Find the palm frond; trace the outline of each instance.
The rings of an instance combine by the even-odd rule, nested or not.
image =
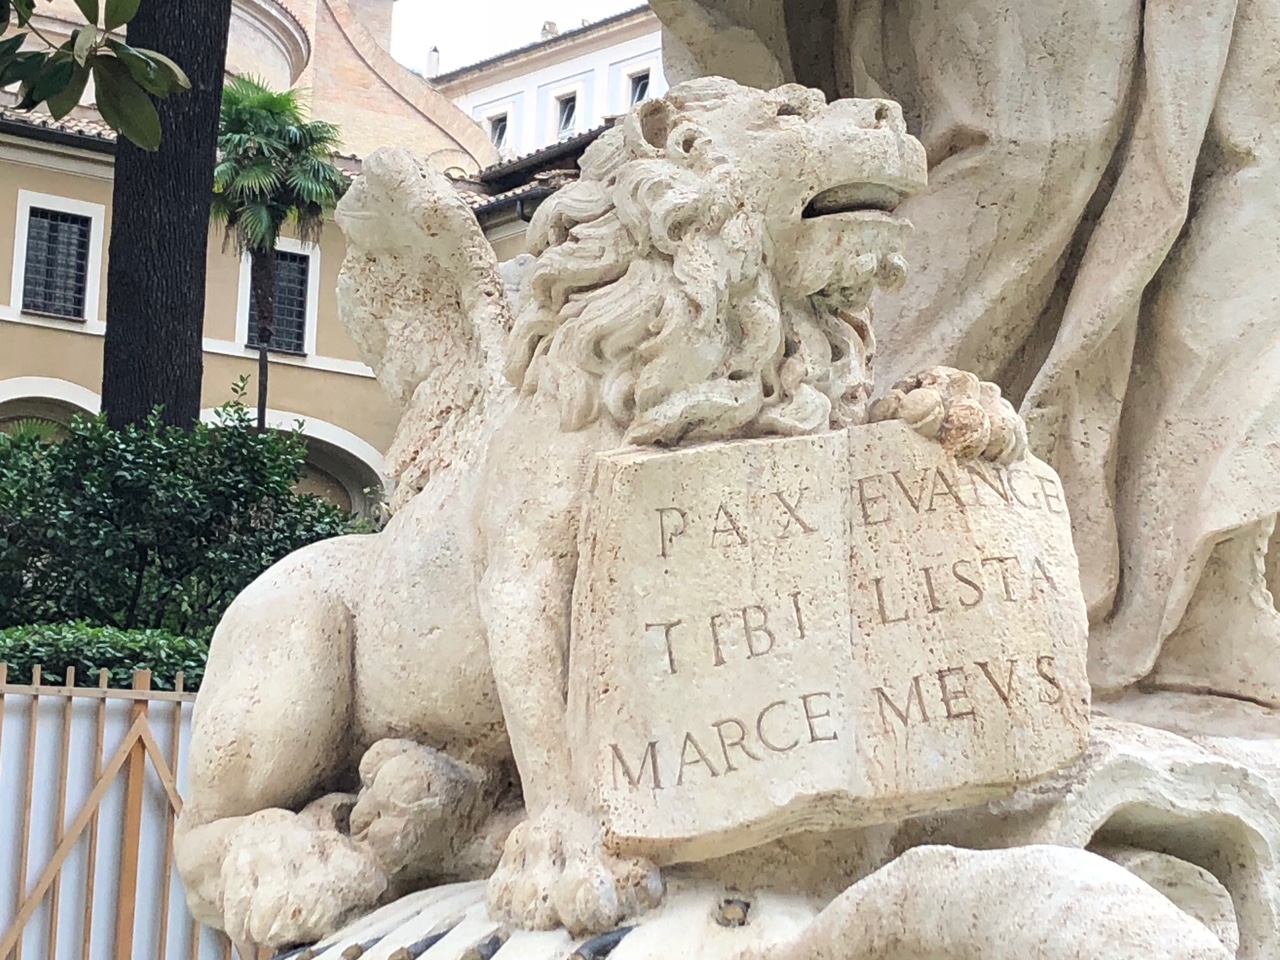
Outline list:
[[[224,87],[218,146],[219,158],[214,175],[213,222],[225,228],[225,241],[242,250],[272,250],[285,224],[292,222],[303,242],[318,242],[326,218],[349,186],[345,174],[330,162],[340,142],[340,130],[333,124],[322,121],[308,121],[298,91],[273,91],[256,78],[238,77]]]

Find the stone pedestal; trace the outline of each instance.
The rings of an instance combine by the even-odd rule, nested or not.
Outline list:
[[[794,832],[863,825],[1002,797],[1075,759],[1087,742],[1089,698],[1085,672],[1086,617],[1060,484],[1050,468],[1032,459],[1007,469],[955,460],[899,423],[886,423],[812,437],[724,443],[670,452],[628,451],[601,455],[582,528],[570,661],[570,728],[577,775],[606,814],[615,847],[666,862],[712,857]]]

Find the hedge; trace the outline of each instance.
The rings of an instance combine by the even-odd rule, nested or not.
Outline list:
[[[157,413],[141,424],[112,431],[102,418],[75,418],[59,441],[23,433],[0,437],[0,629],[32,624],[87,623],[126,630],[160,630],[183,637],[208,636],[233,598],[258,575],[287,554],[315,541],[360,530],[361,523],[331,504],[293,490],[305,462],[306,440],[299,432],[257,431],[248,410],[238,401],[219,409],[216,422],[182,430],[165,426]]]
[[[193,691],[199,689],[208,652],[207,642],[153,629],[129,630],[73,623],[21,626],[0,630],[0,663],[8,663],[8,683],[30,684],[33,666],[42,666],[42,683],[63,686],[67,667],[74,667],[76,687],[98,686],[100,669],[107,669],[110,674],[110,686],[114,688],[132,687],[134,670],[148,669],[152,671],[152,690],[174,690],[177,673],[184,673],[184,690]]]

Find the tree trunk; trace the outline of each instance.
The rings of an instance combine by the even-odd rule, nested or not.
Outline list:
[[[257,330],[259,346],[257,406],[257,426],[260,431],[266,429],[266,419],[269,363],[268,350],[274,334],[275,304],[275,291],[277,268],[277,261],[274,250],[269,252],[254,251],[250,253],[251,261],[250,290],[257,318]]]
[[[159,152],[149,153],[120,138],[117,145],[109,258],[102,400],[109,424],[116,428],[145,419],[155,405],[163,405],[164,422],[187,428],[199,420],[203,374],[203,332],[212,178],[232,0],[145,0],[128,28],[128,43],[164,53],[185,69],[193,88],[158,102],[163,134]]]

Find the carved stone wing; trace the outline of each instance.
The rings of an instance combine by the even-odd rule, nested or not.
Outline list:
[[[477,415],[486,398],[503,389],[502,354],[513,315],[494,252],[463,197],[445,177],[403,148],[380,149],[365,160],[363,173],[340,203],[335,217],[346,235],[348,249],[338,282],[339,317],[391,400],[402,412],[401,424],[387,459],[388,472],[399,481],[396,500],[401,503],[414,491],[402,489],[409,473],[419,479],[408,486],[418,488],[433,469],[429,461],[451,456],[440,444],[461,423]]]

